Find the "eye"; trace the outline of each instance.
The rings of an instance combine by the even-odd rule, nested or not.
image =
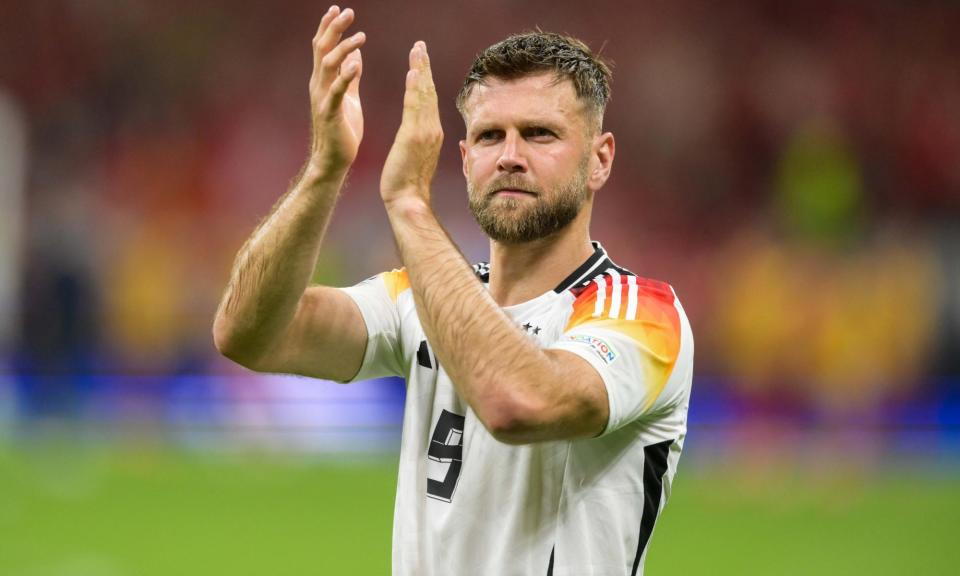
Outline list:
[[[553,131],[547,128],[539,126],[534,126],[524,130],[524,136],[529,139],[540,142],[551,141],[557,137]]]
[[[486,130],[479,133],[476,138],[476,142],[493,142],[499,140],[502,136],[502,132],[498,130]]]

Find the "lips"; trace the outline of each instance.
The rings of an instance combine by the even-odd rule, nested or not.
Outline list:
[[[517,188],[503,188],[494,191],[491,195],[500,195],[498,194],[521,196],[536,196],[536,193],[530,191]]]

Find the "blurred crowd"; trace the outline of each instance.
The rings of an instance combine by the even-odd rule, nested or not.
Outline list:
[[[484,259],[488,247],[468,212],[456,143],[463,129],[452,101],[476,52],[508,34],[537,26],[581,37],[614,63],[613,97],[604,123],[618,138],[613,179],[598,197],[592,231],[618,262],[641,275],[670,281],[685,304],[697,337],[696,372],[741,406],[816,414],[829,419],[876,411],[906,400],[957,398],[960,356],[960,5],[951,1],[739,2],[592,2],[588,11],[580,3],[416,1],[392,4],[357,1],[357,29],[367,32],[361,90],[367,126],[361,152],[339,206],[315,278],[320,282],[346,286],[399,263],[377,191],[378,173],[399,121],[407,49],[418,38],[426,41],[432,56],[447,137],[434,192],[441,217],[470,260]],[[139,0],[76,2],[16,2],[1,9],[0,49],[0,373],[15,375],[39,411],[69,410],[84,393],[84,378],[94,375],[236,375],[240,370],[217,356],[209,333],[213,314],[237,249],[295,176],[307,152],[310,40],[326,6],[311,2],[254,3]]]

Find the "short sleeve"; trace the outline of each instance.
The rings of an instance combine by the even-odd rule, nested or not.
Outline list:
[[[692,368],[692,335],[672,288],[667,284],[624,274],[600,276],[577,295],[570,318],[559,340],[550,347],[571,352],[581,357],[593,366],[601,376],[607,390],[610,412],[605,434],[612,432],[635,420],[669,407],[682,396],[682,387],[690,387],[690,374],[685,373],[673,378],[681,352],[681,343],[689,341],[688,354]]]
[[[366,349],[360,370],[350,381],[360,381],[378,377],[403,375],[402,362],[402,350],[400,334],[400,318],[397,302],[400,293],[409,288],[409,280],[405,270],[395,270],[376,275],[356,285],[341,289],[357,304],[366,326],[368,337]]]

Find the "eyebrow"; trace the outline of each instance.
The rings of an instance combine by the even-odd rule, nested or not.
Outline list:
[[[541,118],[527,119],[519,123],[508,123],[512,125],[518,125],[520,131],[540,127],[548,129],[560,135],[565,134],[569,131],[569,127],[563,125],[563,123]],[[478,134],[492,130],[503,130],[504,124],[493,122],[479,122],[466,130],[468,134]]]

